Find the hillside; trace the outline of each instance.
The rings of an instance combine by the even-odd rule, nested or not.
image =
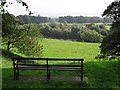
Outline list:
[[[68,58],[83,58],[87,61],[94,61],[95,56],[98,54],[99,54],[100,48],[99,50],[99,45],[101,44],[97,43],[91,43],[79,42],[71,41],[65,40],[67,41],[62,40],[52,39],[43,39],[42,42],[44,50],[43,55],[43,57],[59,57],[63,58],[61,57]]]

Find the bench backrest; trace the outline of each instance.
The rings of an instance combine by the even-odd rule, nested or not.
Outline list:
[[[27,63],[28,59],[30,61],[37,60],[41,61],[40,60],[44,61],[42,60],[46,61],[46,65],[50,64],[49,63],[48,61],[75,61],[73,62],[77,61],[81,62],[81,66],[82,68],[84,59],[80,58],[82,59],[70,58],[19,58],[13,57],[12,60],[13,60],[13,64],[16,64],[21,61],[26,61]],[[17,63],[14,62],[17,61]]]

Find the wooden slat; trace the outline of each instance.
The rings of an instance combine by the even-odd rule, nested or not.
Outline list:
[[[48,66],[48,70],[81,70],[81,67],[68,67],[56,66],[58,67],[54,66],[50,66],[49,68]],[[47,70],[47,67],[43,66],[38,66],[40,67],[36,66],[26,66],[22,67],[18,67],[18,69],[16,66],[16,69],[23,70]]]
[[[49,70],[62,71],[81,71],[81,69],[65,69],[55,68],[57,69],[50,68]]]
[[[53,60],[58,61],[84,61],[84,59],[82,58],[76,58],[78,59],[74,58],[23,58],[12,57],[12,59],[17,60],[21,60],[19,61],[24,60],[47,60],[48,59],[48,61],[55,61]]]
[[[70,67],[58,66],[50,66],[49,69],[52,70],[81,70],[81,67]]]
[[[45,68],[41,67],[19,67],[15,69],[24,70],[47,70],[47,68],[43,67]]]
[[[54,65],[55,64],[51,65],[47,65],[49,66],[53,66],[58,67],[56,66],[67,67],[81,67],[81,65],[76,65],[64,64],[60,64],[56,65],[58,64]]]
[[[66,66],[69,67],[67,66],[74,67],[81,67],[81,65],[77,65],[69,64],[49,64],[48,66]],[[14,65],[27,66],[47,66],[46,64],[22,64],[18,63],[20,64],[14,63]]]
[[[78,68],[49,68],[48,70],[52,70],[65,71],[80,71],[82,69]],[[40,68],[36,67],[32,68],[34,67],[19,67],[15,69],[22,70],[46,70],[48,69],[46,68],[42,68],[38,67]]]
[[[16,64],[14,65],[25,66],[48,66],[45,64]]]

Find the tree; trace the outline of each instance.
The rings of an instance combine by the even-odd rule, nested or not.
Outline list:
[[[14,36],[15,34],[16,36],[15,32],[17,31],[16,25],[17,27],[17,21],[18,21],[16,17],[15,19],[15,16],[11,14],[7,13],[3,13],[2,16],[2,31],[3,43],[4,41],[7,45],[7,49],[9,52],[10,48],[10,44],[13,42]]]
[[[15,17],[15,16],[11,14],[6,10],[3,8],[8,4],[6,3],[11,4],[12,4],[12,3],[4,1],[2,1],[1,4],[1,8],[0,8],[2,15],[2,31],[3,43],[4,41],[7,45],[7,49],[9,52],[11,48],[16,48],[22,53],[28,56],[38,56],[38,57],[42,55],[42,51],[43,49],[42,44],[41,46],[39,42],[38,44],[37,37],[41,37],[39,36],[41,35],[39,31],[38,33],[39,30],[39,26],[38,28],[36,25],[31,25],[27,27],[17,27],[21,24],[20,23],[19,19]],[[30,10],[28,8],[27,4],[21,0],[15,0],[19,3],[20,3],[24,6],[25,6],[27,11],[29,11],[29,15],[32,14]]]
[[[72,26],[71,29],[71,39],[74,40],[80,41],[80,33],[79,35],[80,28],[76,26]]]
[[[85,30],[81,32],[80,31],[80,36],[83,41],[88,42],[101,42],[103,37],[101,36],[103,35],[101,35],[97,32],[94,30]]]
[[[109,34],[104,38],[100,47],[101,49],[101,55],[98,56],[101,57],[101,56],[104,57],[110,57],[110,59],[119,57],[120,55],[120,0],[118,0],[113,2],[107,7],[108,8],[104,11],[103,16],[111,17],[114,21],[113,21],[111,30]]]
[[[15,34],[18,36],[15,36],[14,40],[17,40],[13,42],[12,45],[14,47],[18,48],[19,52],[20,52],[28,56],[35,57],[41,57],[42,56],[43,48],[43,46],[39,43],[41,42],[38,42],[37,38],[42,38],[42,36],[40,32],[39,27],[37,24],[30,24],[26,25],[22,25],[18,27],[18,31],[20,32]]]

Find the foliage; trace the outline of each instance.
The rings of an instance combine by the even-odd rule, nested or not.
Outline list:
[[[3,42],[4,42],[8,45],[7,49],[9,52],[10,46],[10,45],[13,41],[14,43],[14,39],[17,35],[14,33],[18,32],[20,31],[18,31],[16,26],[19,24],[19,20],[16,18],[15,17],[15,16],[8,13],[3,13],[2,16],[2,32]]]
[[[103,16],[107,16],[113,18],[114,20],[114,22],[112,24],[111,32],[104,38],[102,43],[100,47],[101,48],[101,52],[102,56],[105,56],[103,57],[108,56],[110,57],[110,59],[116,58],[120,56],[120,7],[119,9],[120,5],[120,0],[116,1],[115,1],[110,4],[105,11],[104,10]]]
[[[120,36],[119,38],[120,32],[115,31],[110,33],[107,35],[108,36],[104,38],[102,43],[100,47],[101,47],[101,53],[102,53],[106,55],[111,56],[111,55],[115,57],[115,56],[119,56],[120,52],[119,54],[120,50]]]
[[[66,21],[68,23],[98,23],[103,22],[110,23],[112,21],[110,19],[105,17],[106,18],[93,17],[77,16],[72,17],[74,16],[62,16],[64,17],[59,17],[58,20],[59,22],[63,22],[62,23]]]
[[[97,25],[93,24],[70,24],[66,22],[67,23],[61,23],[55,22],[57,23],[54,23],[40,24],[41,33],[44,34],[42,35],[48,38],[61,39],[67,40],[70,39],[68,40],[78,41],[97,42],[101,42],[104,34],[104,36],[110,31],[108,30],[107,30],[104,24]],[[81,34],[85,33],[84,32],[84,31],[88,31],[92,33],[91,34],[91,37],[93,38],[88,38],[89,36],[87,35],[90,35],[90,34],[86,34],[87,36],[83,36],[81,39]],[[89,39],[85,40],[85,38],[87,38]],[[92,36],[93,35],[95,36]]]
[[[88,42],[101,42],[103,37],[103,36],[99,34],[99,33],[94,30],[85,30],[81,32],[80,31],[80,36],[83,41]]]
[[[37,25],[31,24],[29,25],[19,26],[19,30],[22,30],[18,32],[20,33],[17,33],[20,35],[16,35],[18,36],[13,39],[17,40],[19,41],[15,41],[12,45],[15,47],[17,47],[20,52],[28,56],[35,57],[41,57],[42,55],[43,50],[43,46],[39,43],[38,42],[37,38],[42,38],[42,36],[39,30],[39,27]]]
[[[42,23],[52,22],[56,22],[65,23],[63,22],[72,23],[103,23],[104,22],[105,23],[109,23],[113,21],[111,19],[106,17],[104,18],[96,17],[92,17],[78,16],[72,17],[74,16],[67,16],[55,18],[45,17],[39,15],[35,16],[21,15],[20,15],[18,16],[17,17],[22,20],[22,22],[26,24],[31,23],[39,23],[37,24]]]
[[[36,16],[32,16],[24,15],[18,15],[20,16],[16,16],[22,21],[23,24],[35,23],[40,24],[38,23],[43,23],[50,22],[52,20],[50,18],[39,16],[41,15]]]
[[[33,56],[31,57],[35,56],[40,57],[42,55],[43,49],[42,44],[41,46],[39,42],[38,44],[37,38],[39,37],[39,39],[42,35],[40,34],[39,27],[35,25],[32,24],[28,26],[24,27],[18,26],[22,23],[21,22],[18,18],[11,14],[6,10],[3,8],[8,4],[12,4],[12,3],[4,1],[2,1],[1,4],[2,7],[0,8],[2,13],[2,28],[3,32],[2,33],[3,39],[3,43],[6,44],[7,44],[7,50],[10,51],[12,47],[13,48],[17,48],[19,51],[20,52],[26,55],[27,56]],[[21,0],[15,0],[19,3],[22,3],[23,6],[25,6],[27,11],[29,11],[29,15],[30,13],[31,15],[31,10],[30,12],[26,3]]]

